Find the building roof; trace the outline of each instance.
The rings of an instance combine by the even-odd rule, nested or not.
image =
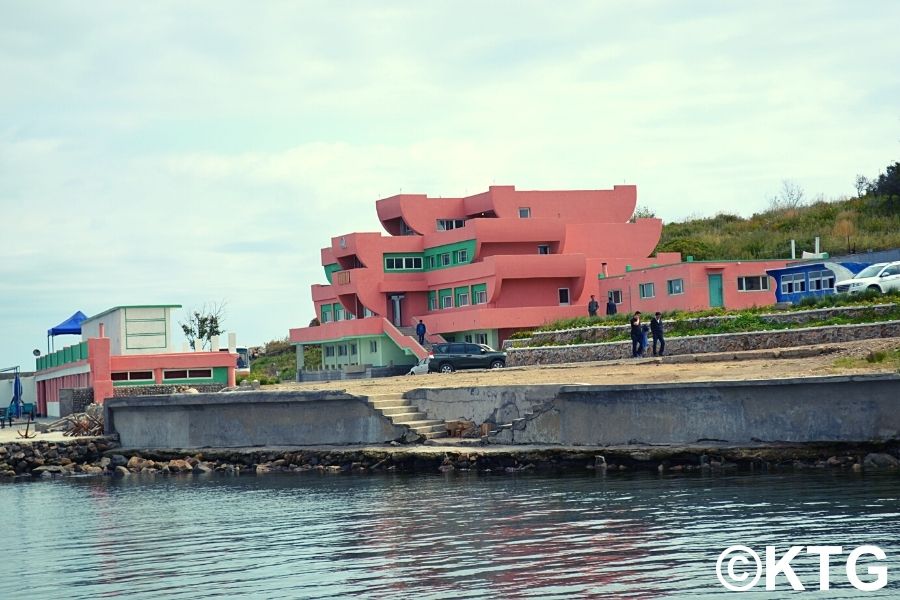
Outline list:
[[[121,309],[140,308],[181,308],[183,305],[173,304],[164,304],[160,305],[126,305],[116,306],[105,310],[97,314],[87,318],[86,321],[92,320],[111,313]]]

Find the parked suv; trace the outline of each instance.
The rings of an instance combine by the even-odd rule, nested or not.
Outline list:
[[[862,270],[851,279],[840,281],[835,284],[835,290],[839,293],[848,293],[852,294],[871,290],[883,293],[893,290],[900,290],[900,261],[889,263],[879,263],[871,265]]]
[[[458,369],[475,368],[501,368],[505,366],[506,352],[496,351],[486,345],[469,343],[442,343],[433,345],[432,354],[429,358],[428,366],[429,372],[438,372],[449,373]]]

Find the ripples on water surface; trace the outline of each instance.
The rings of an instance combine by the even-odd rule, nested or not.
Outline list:
[[[119,597],[131,599],[400,597],[443,598],[699,597],[726,593],[715,577],[715,560],[723,548],[740,543],[762,551],[765,545],[878,545],[889,554],[890,586],[865,597],[900,598],[900,503],[900,476],[855,476],[845,473],[792,474],[696,477],[608,476],[371,476],[155,477],[69,479],[0,485],[4,553],[0,563],[0,598],[7,600],[89,599]],[[832,563],[832,591],[810,593],[818,597],[847,597],[858,593],[847,583],[842,564]],[[817,587],[817,561],[806,559],[792,563],[802,582]],[[782,577],[777,598],[791,593]]]

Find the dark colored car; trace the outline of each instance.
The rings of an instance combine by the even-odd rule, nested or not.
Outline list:
[[[429,371],[449,373],[458,369],[477,368],[501,368],[505,366],[506,358],[506,352],[496,351],[486,345],[469,343],[440,343],[432,346],[432,354],[429,358]]]

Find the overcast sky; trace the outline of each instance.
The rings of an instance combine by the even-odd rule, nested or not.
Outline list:
[[[91,316],[115,305],[173,303],[191,307],[210,301],[227,301],[226,327],[247,345],[282,337],[314,316],[308,286],[324,282],[318,251],[334,234],[380,230],[373,201],[402,191],[455,197],[484,191],[491,184],[515,185],[519,189],[601,189],[625,182],[638,185],[638,201],[667,221],[726,211],[747,215],[765,208],[785,178],[793,180],[811,197],[851,195],[856,173],[874,176],[900,156],[900,3],[896,2],[454,2],[40,2],[0,0],[0,365],[33,368],[32,348],[46,349],[46,330],[79,309]]]

